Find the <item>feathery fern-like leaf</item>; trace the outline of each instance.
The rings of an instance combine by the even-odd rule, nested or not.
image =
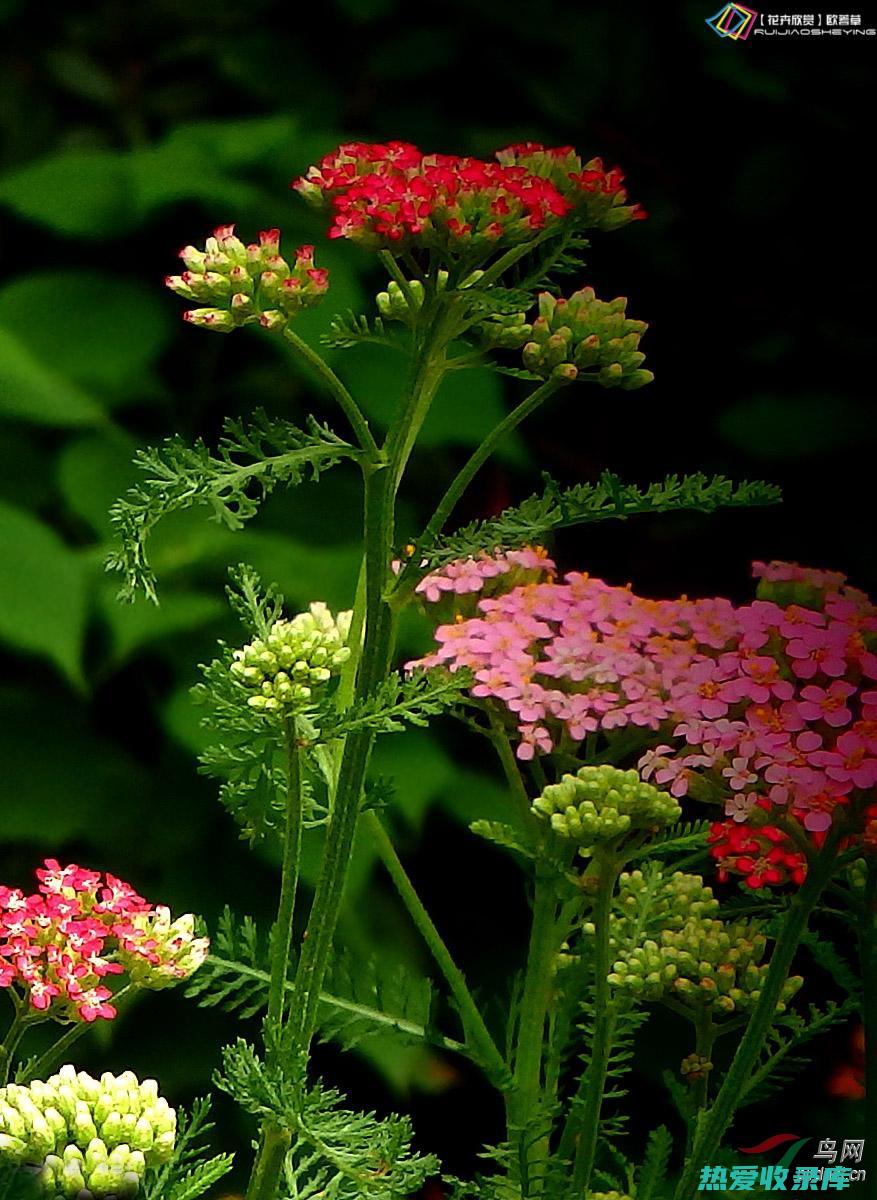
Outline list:
[[[671,475],[644,488],[623,482],[610,472],[604,472],[598,484],[581,484],[563,490],[547,476],[544,490],[494,518],[475,522],[431,544],[417,546],[413,557],[423,561],[423,571],[435,569],[451,561],[499,548],[508,548],[538,542],[555,530],[579,524],[605,520],[626,519],[634,515],[684,511],[711,512],[721,507],[746,507],[778,503],[780,499],[779,489],[767,483],[747,481],[736,483],[720,475],[710,477],[700,473],[684,476]]]
[[[261,1118],[270,1118],[290,1133],[291,1143],[285,1166],[285,1187],[288,1200],[298,1200],[318,1194],[341,1200],[398,1200],[418,1190],[426,1179],[437,1172],[438,1164],[433,1155],[420,1155],[413,1150],[411,1124],[406,1117],[392,1116],[381,1119],[371,1112],[356,1112],[345,1107],[341,1093],[318,1084],[307,1085],[304,1062],[285,1061],[282,1070],[261,1059],[250,1045],[241,1039],[223,1050],[223,1068],[215,1083],[230,1094],[245,1111]]]
[[[143,1200],[195,1200],[207,1192],[230,1171],[233,1164],[233,1156],[226,1154],[211,1156],[204,1145],[204,1139],[214,1126],[209,1119],[210,1101],[206,1098],[195,1101],[190,1112],[180,1112],[176,1143],[172,1157],[147,1184],[143,1196]]]
[[[108,558],[107,567],[124,575],[120,598],[131,600],[139,589],[155,602],[156,580],[147,557],[147,543],[152,530],[166,515],[198,505],[210,509],[210,518],[232,530],[240,529],[257,511],[261,501],[280,483],[297,484],[307,476],[313,478],[345,457],[356,458],[356,449],[311,417],[306,431],[284,420],[270,418],[259,409],[248,426],[233,420],[226,422],[224,435],[215,453],[200,439],[190,446],[177,435],[160,446],[139,451],[134,462],[147,477],[114,504],[111,514],[117,545]]]

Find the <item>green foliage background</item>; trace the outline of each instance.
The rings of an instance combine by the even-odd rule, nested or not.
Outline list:
[[[215,918],[224,902],[263,917],[271,911],[271,862],[246,853],[192,762],[201,737],[187,693],[217,637],[238,638],[221,596],[227,565],[245,559],[282,586],[293,609],[319,597],[338,607],[349,600],[356,565],[357,479],[345,469],[270,502],[254,527],[233,536],[192,513],[168,522],[154,541],[162,607],[116,605],[116,582],[103,574],[110,502],[130,483],[133,447],[172,434],[216,436],[222,419],[262,405],[272,414],[333,416],[280,345],[256,333],[221,339],[184,327],[162,281],[180,245],[233,218],[245,237],[276,223],[290,246],[313,241],[333,283],[328,301],[296,324],[314,344],[335,310],[366,308],[380,281],[369,258],[349,245],[322,241],[322,222],[287,193],[290,179],[343,138],[405,138],[439,150],[483,154],[516,139],[569,143],[623,165],[652,218],[594,246],[591,280],[606,298],[623,291],[652,328],[644,343],[658,382],[619,400],[581,388],[541,415],[481,478],[461,518],[485,517],[533,490],[541,465],[566,482],[593,479],[606,465],[637,482],[687,468],[771,478],[787,491],[783,510],[651,521],[564,537],[555,548],[564,569],[583,568],[644,589],[745,595],[751,557],[786,557],[847,571],[862,587],[877,583],[860,519],[869,511],[874,430],[866,357],[862,243],[868,222],[856,179],[869,44],[831,39],[722,42],[703,25],[710,6],[460,3],[423,11],[394,0],[329,0],[308,10],[266,0],[128,4],[96,0],[54,11],[0,1],[0,217],[3,231],[0,334],[0,880],[20,885],[43,855],[68,856],[128,876],[150,897]],[[511,866],[469,840],[464,823],[502,814],[503,790],[464,736],[443,727],[435,739],[418,730],[381,744],[376,768],[395,782],[394,814],[408,862],[476,981],[489,991],[518,951],[526,904]],[[326,1056],[326,1067],[370,1104],[409,1092],[425,1140],[464,1169],[472,1154],[465,1114],[481,1115],[478,1087],[453,1061],[387,1044],[371,1049],[369,1064]],[[159,995],[84,1051],[91,1065],[130,1065],[182,1100],[205,1086],[228,1026],[170,995]],[[464,454],[499,418],[518,385],[486,371],[452,375],[429,418],[407,503],[410,530]],[[351,885],[344,938],[394,961],[426,963],[363,845]],[[378,427],[390,412],[399,381],[396,361],[376,347],[331,355]],[[818,1126],[825,1069],[813,1071],[814,1102],[801,1118]],[[404,652],[423,646],[426,628],[411,621]],[[244,1144],[244,1128],[225,1126],[226,1136]]]

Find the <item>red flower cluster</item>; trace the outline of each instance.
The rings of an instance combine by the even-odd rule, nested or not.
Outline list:
[[[149,905],[130,885],[112,875],[88,870],[74,864],[62,867],[55,859],[47,859],[44,868],[35,872],[40,883],[35,893],[27,895],[20,890],[0,885],[0,986],[17,988],[33,1009],[66,1020],[96,1021],[115,1017],[111,991],[103,981],[108,977],[134,970],[146,987],[150,971],[162,977],[177,966],[181,948],[162,935],[168,930],[167,910]]]
[[[769,822],[761,825],[737,823],[733,821],[713,823],[708,838],[711,856],[717,861],[719,880],[725,882],[731,874],[742,876],[745,884],[754,889],[792,882],[800,886],[806,875],[806,859],[803,853],[796,849],[786,833]],[[763,799],[758,802],[758,808],[768,812],[771,808],[769,801]]]
[[[646,215],[638,206],[628,207],[619,169],[606,172],[598,158],[583,166],[571,148],[514,147],[498,152],[496,161],[437,154],[426,155],[409,143],[392,142],[384,144],[347,143],[323,159],[292,185],[305,199],[331,210],[333,218],[328,236],[349,238],[373,248],[392,247],[404,240],[442,250],[481,245],[511,245],[529,240],[542,229],[571,215],[579,224],[611,228]],[[519,151],[528,151],[517,161]]]

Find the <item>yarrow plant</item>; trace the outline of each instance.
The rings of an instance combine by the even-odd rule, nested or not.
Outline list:
[[[371,314],[336,315],[326,341],[335,349],[376,342],[407,356],[407,382],[384,439],[378,439],[349,385],[295,329],[299,313],[331,295],[331,280],[310,245],[282,255],[277,229],[246,243],[229,224],[182,252],[184,271],[167,279],[193,325],[227,334],[252,325],[284,341],[338,408],[342,432],[311,416],[302,427],[261,413],[230,423],[216,448],[175,439],[138,457],[144,478],[113,509],[124,598],[157,596],[148,556],[150,532],[167,514],[196,505],[233,530],[255,517],[264,496],[343,464],[361,473],[363,554],[348,612],[332,613],[319,597],[297,614],[244,563],[233,570],[229,599],[244,628],[236,645],[222,645],[194,691],[210,741],[200,760],[245,838],[275,848],[281,862],[275,925],[268,931],[227,911],[209,947],[190,917],[176,921],[111,877],[48,861],[35,895],[3,889],[0,972],[14,1015],[2,1052],[7,1072],[32,1023],[53,1019],[66,1029],[53,1049],[20,1065],[0,1101],[0,1155],[48,1195],[145,1195],[183,1200],[206,1193],[230,1166],[228,1155],[206,1158],[193,1142],[204,1128],[203,1105],[179,1135],[150,1116],[158,1093],[127,1075],[94,1082],[69,1067],[50,1075],[89,1024],[111,1018],[129,994],[185,978],[192,999],[262,1023],[258,1039],[237,1036],[224,1050],[216,1083],[252,1119],[256,1149],[246,1184],[246,1200],[402,1200],[443,1172],[406,1117],[358,1112],[314,1074],[313,1038],[337,1037],[348,1050],[373,1033],[420,1040],[474,1063],[501,1097],[506,1130],[476,1175],[441,1185],[463,1200],[691,1200],[739,1110],[784,1083],[803,1042],[858,1011],[873,1031],[877,998],[876,622],[873,604],[836,573],[758,563],[755,600],[647,598],[578,570],[561,575],[545,544],[560,527],[665,512],[775,503],[772,486],[693,474],[638,487],[610,474],[563,489],[547,477],[543,490],[496,516],[448,531],[458,501],[505,436],[572,385],[636,391],[652,382],[642,349],[646,327],[622,298],[599,299],[590,285],[564,290],[593,234],[611,232],[646,216],[627,196],[621,171],[562,146],[511,145],[485,160],[424,152],[408,143],[343,144],[292,184],[324,217],[328,236],[371,251],[387,275]],[[493,749],[508,792],[505,820],[473,820],[472,831],[514,857],[527,883],[533,919],[523,968],[502,1003],[483,1008],[405,870],[392,840],[392,790],[369,772],[375,741],[450,713]],[[397,527],[397,502],[422,427],[448,373],[486,362],[515,378],[520,398],[452,477],[420,531]],[[338,936],[355,838],[369,838],[430,955],[447,1002],[433,1014],[431,980],[387,981]],[[625,1142],[636,1035],[659,1005],[681,1026],[685,1057],[663,1062],[673,1118]],[[401,616],[413,604],[431,619],[435,641],[414,663],[399,664],[395,641]],[[830,969],[846,993],[823,1010],[801,1011],[797,997],[813,964]],[[303,831],[322,828],[314,893],[300,887]],[[857,946],[858,971],[833,943],[839,929]],[[865,1068],[871,1105],[877,1086],[873,1048]]]

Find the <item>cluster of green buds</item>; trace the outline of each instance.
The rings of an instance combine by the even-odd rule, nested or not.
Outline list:
[[[674,797],[643,781],[635,770],[622,770],[606,765],[581,767],[576,774],[565,774],[559,783],[548,785],[531,806],[537,815],[548,820],[553,831],[561,837],[578,843],[582,855],[592,853],[595,847],[617,839],[631,832],[653,830],[671,824],[681,816],[681,808]]]
[[[407,280],[405,288],[393,279],[389,282],[386,290],[378,293],[376,297],[376,305],[380,314],[384,319],[398,321],[408,325],[412,324],[418,312],[422,309],[426,295],[424,284],[418,279]],[[477,270],[470,273],[458,286],[460,290],[472,288],[484,274],[484,270]],[[437,272],[435,286],[438,293],[446,292],[449,280],[449,272],[443,268]]]
[[[314,689],[328,682],[351,654],[347,643],[352,615],[349,611],[333,615],[323,602],[313,602],[307,611],[289,620],[276,620],[266,636],[234,651],[230,670],[234,678],[252,693],[246,701],[252,708],[266,712],[295,712],[312,704]]]
[[[726,923],[716,919],[691,916],[680,928],[663,930],[656,939],[647,939],[627,950],[615,964],[609,978],[612,985],[650,1001],[670,996],[692,1008],[708,1005],[720,1013],[751,1010],[759,998],[770,965],[762,962],[766,947],[766,938],[757,925],[750,921]],[[781,1012],[802,984],[802,977],[792,977],[786,981],[776,1010]]]
[[[180,253],[186,268],[181,274],[168,276],[165,281],[169,288],[184,298],[205,305],[184,311],[183,318],[194,324],[225,333],[244,325],[257,323],[270,330],[282,330],[297,313],[319,302],[328,289],[328,271],[314,267],[313,246],[303,246],[296,250],[292,265],[280,253],[280,231],[276,229],[260,232],[259,242],[246,245],[234,235],[234,225],[218,227],[202,251],[187,245]]]
[[[159,905],[147,912],[131,914],[127,919],[133,931],[129,939],[120,937],[118,955],[133,985],[153,990],[161,990],[191,976],[206,961],[210,944],[210,938],[196,936],[195,919],[194,914],[186,914],[173,921],[169,907]]]
[[[719,902],[700,876],[677,871],[667,877],[653,862],[646,873],[640,870],[624,872],[619,876],[618,885],[610,918],[610,947],[617,952],[634,944],[638,931],[681,930],[688,920],[712,918],[719,911]],[[594,935],[595,929],[593,922],[585,922],[582,928],[585,935]]]
[[[523,362],[527,369],[545,378],[575,379],[583,372],[603,386],[633,390],[651,382],[654,377],[652,372],[642,368],[645,356],[639,349],[640,340],[647,327],[646,323],[626,317],[626,298],[619,297],[609,302],[598,300],[592,288],[587,287],[574,293],[569,299],[557,298],[544,292],[539,295],[539,315],[530,328],[529,339],[523,346]]]
[[[36,1176],[41,1192],[49,1198],[127,1197],[136,1195],[147,1171],[168,1161],[173,1152],[176,1134],[176,1113],[159,1094],[155,1080],[139,1081],[130,1070],[117,1077],[107,1072],[98,1080],[68,1065],[46,1081],[34,1081],[29,1086],[12,1084],[0,1089],[0,1156]]]

